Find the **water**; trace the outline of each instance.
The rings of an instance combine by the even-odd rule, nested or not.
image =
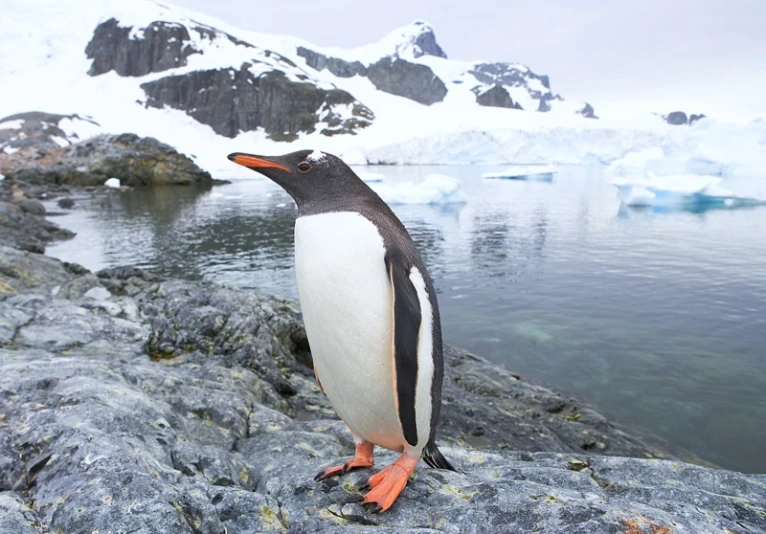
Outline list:
[[[459,178],[469,202],[462,206],[394,206],[422,251],[438,289],[446,341],[485,356],[530,379],[582,399],[613,418],[653,432],[715,464],[749,472],[766,472],[766,208],[657,213],[645,210],[621,210],[615,192],[598,167],[565,167],[552,184],[478,179],[493,167],[385,167],[372,170],[385,174],[388,183],[418,179],[433,171]],[[49,254],[93,268],[132,263],[168,275],[210,280],[296,298],[292,261],[292,227],[296,212],[287,194],[254,173],[242,176],[247,179],[206,191],[180,187],[139,190],[78,203],[79,209],[56,220],[79,234],[74,240],[49,247]]]

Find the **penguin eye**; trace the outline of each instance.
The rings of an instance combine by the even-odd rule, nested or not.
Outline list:
[[[302,172],[306,172],[311,169],[311,165],[308,163],[304,161],[305,162],[301,162],[298,166],[298,169]]]

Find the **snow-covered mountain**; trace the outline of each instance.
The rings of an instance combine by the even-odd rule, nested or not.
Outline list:
[[[214,18],[150,0],[41,0],[25,3],[0,0],[0,117],[31,111],[88,117],[108,133],[130,132],[153,136],[197,158],[199,164],[212,172],[230,168],[224,154],[237,150],[279,154],[308,146],[337,153],[352,163],[484,163],[613,160],[631,150],[666,144],[704,130],[704,121],[676,131],[655,116],[627,125],[589,119],[595,112],[588,103],[569,101],[552,91],[549,78],[519,63],[451,61],[438,43],[433,29],[423,20],[394,31],[376,42],[354,49],[318,47],[296,37],[268,35],[239,29]]]

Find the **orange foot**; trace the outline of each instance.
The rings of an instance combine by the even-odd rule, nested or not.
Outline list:
[[[355,469],[365,468],[369,468],[374,465],[373,450],[373,444],[369,442],[363,442],[362,444],[356,445],[355,458],[341,465],[329,468],[317,474],[314,478],[315,481],[320,481],[333,476],[344,474]]]
[[[365,496],[361,503],[363,505],[372,504],[371,513],[377,513],[386,511],[391,507],[406,485],[419,460],[419,458],[402,454],[395,462],[370,478],[366,487],[372,488]]]

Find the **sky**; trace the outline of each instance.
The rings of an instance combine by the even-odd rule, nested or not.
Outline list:
[[[421,18],[432,24],[438,41],[451,59],[511,61],[527,64],[534,72],[551,76],[552,89],[566,98],[589,101],[601,109],[667,112],[679,108],[689,112],[706,112],[713,115],[766,115],[766,0],[544,0],[439,0],[392,0],[372,3],[355,0],[288,0],[268,3],[243,0],[170,0],[175,4],[200,11],[242,28],[267,33],[294,35],[322,46],[354,47],[378,40],[394,29]]]

